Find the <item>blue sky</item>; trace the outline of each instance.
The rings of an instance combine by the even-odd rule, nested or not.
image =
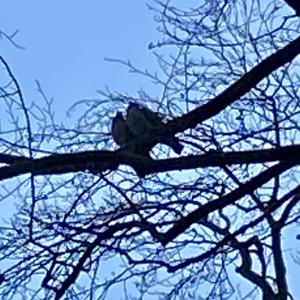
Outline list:
[[[53,96],[55,100],[54,105],[57,111],[66,110],[72,103],[83,98],[91,98],[96,96],[96,90],[102,89],[106,86],[122,92],[135,93],[141,86],[140,78],[130,73],[124,68],[119,65],[106,62],[105,57],[128,59],[141,68],[154,68],[155,60],[147,46],[152,41],[156,40],[159,36],[156,30],[156,24],[153,20],[153,15],[148,9],[145,2],[140,0],[122,1],[73,1],[69,0],[57,1],[22,1],[10,0],[2,3],[1,8],[0,29],[8,33],[17,29],[21,30],[16,40],[27,49],[23,51],[16,49],[4,40],[0,41],[2,54],[9,64],[20,83],[27,102],[38,102],[39,98],[34,81],[36,79],[40,80],[45,91],[48,96]]]

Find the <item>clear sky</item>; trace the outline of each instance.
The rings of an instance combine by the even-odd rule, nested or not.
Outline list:
[[[159,36],[156,30],[156,25],[153,19],[153,15],[148,9],[145,1],[138,0],[122,1],[111,0],[107,1],[90,0],[84,1],[65,0],[37,1],[31,0],[21,1],[12,0],[1,3],[0,29],[10,34],[17,29],[21,30],[16,40],[27,49],[23,51],[16,49],[5,40],[1,40],[1,53],[9,64],[20,83],[27,102],[39,101],[39,96],[36,92],[35,79],[40,80],[45,91],[48,96],[53,96],[55,100],[54,104],[56,109],[65,111],[72,103],[83,98],[92,98],[96,96],[96,91],[108,86],[113,90],[124,92],[133,93],[141,87],[140,78],[128,72],[124,67],[103,61],[105,57],[129,59],[138,66],[142,68],[153,68],[155,60],[147,46],[152,41],[156,40]]]

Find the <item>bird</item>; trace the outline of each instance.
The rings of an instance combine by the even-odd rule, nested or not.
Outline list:
[[[124,118],[122,113],[118,111],[112,121],[112,125],[111,132],[113,139],[117,145],[121,146],[121,147],[125,145],[129,142],[135,139],[135,136],[130,130],[125,119]]]
[[[183,148],[183,147],[180,143],[178,138],[173,135],[164,133],[164,135],[160,135],[161,130],[165,125],[163,121],[163,116],[145,107],[131,101],[127,109],[127,113],[126,118],[129,129],[137,138],[141,140],[145,139],[145,136],[152,138],[155,138],[157,142],[167,145],[173,149],[175,153],[180,154]]]
[[[128,107],[127,109],[127,113],[126,117],[128,126],[131,131],[137,136],[140,137],[144,134],[146,133],[150,133],[155,125],[159,125],[158,124],[154,115],[151,115],[144,109],[137,104],[132,102],[130,102]]]

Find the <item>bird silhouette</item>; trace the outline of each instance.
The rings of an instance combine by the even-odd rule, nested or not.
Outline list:
[[[164,135],[160,134],[162,129],[166,126],[163,121],[163,116],[143,106],[141,106],[136,103],[131,102],[127,109],[127,114],[126,118],[129,129],[138,139],[142,140],[145,136],[150,137],[160,143],[167,145],[173,149],[175,153],[180,154],[183,148],[183,147],[180,143],[178,138],[173,135],[164,132]]]

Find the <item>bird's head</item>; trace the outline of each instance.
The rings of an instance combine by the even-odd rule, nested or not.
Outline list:
[[[133,102],[129,102],[128,108],[126,109],[139,108],[139,105],[137,103]]]

